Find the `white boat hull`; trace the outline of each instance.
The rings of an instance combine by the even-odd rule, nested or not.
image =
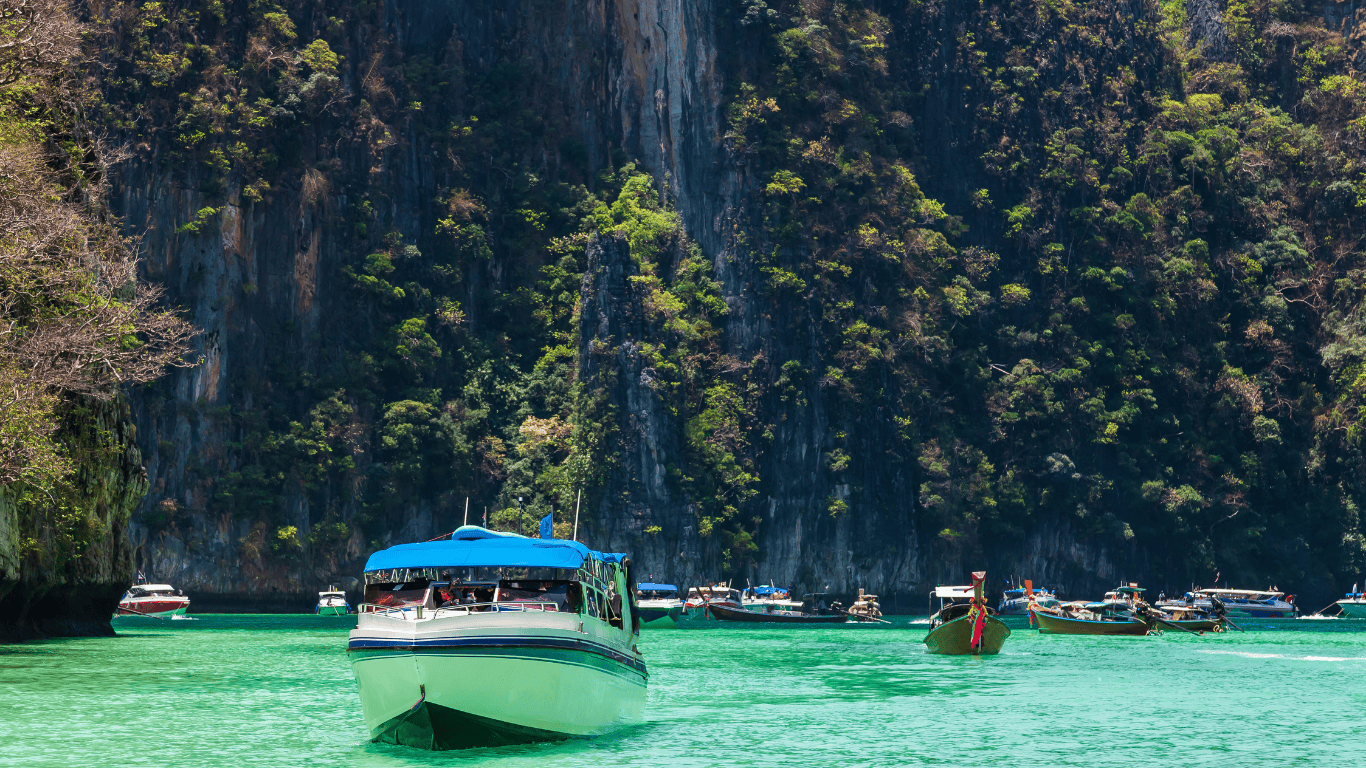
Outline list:
[[[528,614],[496,614],[462,619],[425,622],[387,622],[408,625],[407,639],[392,631],[372,632],[363,627],[353,632],[349,652],[358,684],[366,724],[373,740],[429,749],[456,749],[597,736],[643,720],[647,676],[643,660],[592,633],[551,626],[526,626]],[[553,624],[568,624],[571,616],[553,616]],[[376,617],[362,615],[362,621],[376,627]]]

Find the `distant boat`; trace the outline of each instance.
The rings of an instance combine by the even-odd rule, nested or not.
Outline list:
[[[1044,588],[1034,588],[1031,581],[1026,579],[1024,587],[1005,590],[996,610],[998,614],[1004,616],[1028,616],[1031,602],[1045,608],[1055,608],[1060,604],[1055,591]]]
[[[948,655],[997,655],[1011,633],[1009,628],[993,615],[994,611],[988,607],[984,593],[985,572],[972,572],[972,586],[938,586],[932,594],[940,600],[940,609],[930,617],[930,631],[924,640],[928,653]]]
[[[776,610],[781,611],[801,611],[802,602],[791,599],[790,590],[769,584],[746,588],[741,594],[741,602],[745,609],[753,612],[766,613]]]
[[[693,627],[716,626],[718,619],[711,609],[715,606],[745,610],[740,591],[725,584],[716,584],[709,587],[696,587],[689,589],[686,601],[676,620],[679,627]]]
[[[1341,616],[1348,618],[1366,618],[1366,593],[1358,592],[1350,592],[1345,594],[1345,598],[1336,602],[1340,608]]]
[[[365,599],[359,607],[358,627],[350,633],[348,652],[357,680],[365,722],[372,740],[434,750],[495,746],[596,736],[642,720],[648,675],[644,659],[637,647],[639,620],[631,590],[630,561],[624,555],[595,552],[577,541],[530,538],[463,525],[445,540],[396,546],[373,554],[365,566]]]
[[[160,618],[169,618],[186,613],[190,604],[190,599],[181,592],[168,584],[157,584],[139,583],[130,587],[120,601],[115,616],[142,616]]]
[[[1284,592],[1235,589],[1200,589],[1186,593],[1184,597],[1157,601],[1157,607],[1162,608],[1180,605],[1189,606],[1208,611],[1214,607],[1213,601],[1216,597],[1224,604],[1229,615],[1237,617],[1264,618],[1293,618],[1298,615],[1298,608],[1293,604],[1294,596],[1285,597]]]
[[[787,609],[774,604],[759,610],[749,610],[745,608],[716,603],[710,605],[711,612],[719,622],[774,624],[845,624],[849,619],[847,612],[838,602],[826,603],[825,593],[807,594],[796,609]]]
[[[350,613],[350,606],[343,591],[337,591],[333,586],[329,591],[319,592],[319,599],[315,609],[315,614],[328,616],[339,615],[346,615]]]
[[[642,583],[637,586],[637,603],[642,626],[665,627],[675,626],[683,610],[684,602],[679,598],[677,586],[668,584]]]
[[[865,622],[881,622],[883,614],[880,609],[880,605],[877,601],[877,595],[866,593],[860,587],[857,599],[847,612],[853,620]]]
[[[1057,609],[1031,608],[1031,621],[1037,623],[1040,634],[1099,635],[1147,635],[1151,629],[1150,622],[1136,613],[1139,602],[1138,595],[1144,590],[1133,583],[1106,594],[1105,600],[1092,603],[1071,602],[1061,604]]]

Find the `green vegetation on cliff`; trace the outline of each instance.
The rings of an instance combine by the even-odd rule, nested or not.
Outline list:
[[[175,226],[175,247],[217,237],[235,213],[290,201],[321,224],[344,259],[318,265],[347,308],[328,317],[337,335],[306,361],[279,345],[269,368],[244,374],[227,400],[198,408],[233,437],[227,454],[189,457],[195,502],[250,524],[241,552],[261,565],[298,563],[312,552],[362,552],[415,508],[454,518],[467,495],[501,527],[528,528],[551,507],[568,510],[579,487],[597,500],[628,492],[607,482],[619,429],[633,417],[606,394],[613,382],[581,377],[579,305],[590,237],[620,233],[629,241],[645,316],[633,350],[649,372],[647,386],[675,422],[681,459],[664,470],[729,569],[742,567],[763,545],[764,459],[782,425],[820,407],[822,476],[810,479],[826,521],[882,514],[895,474],[913,478],[915,525],[930,560],[1015,562],[1020,538],[1041,526],[1063,526],[1171,584],[1214,576],[1326,586],[1366,565],[1360,522],[1364,379],[1360,202],[1366,107],[1356,39],[1305,2],[995,0],[951,3],[898,0],[719,0],[714,7],[728,102],[695,106],[721,115],[720,156],[747,184],[727,253],[705,253],[684,232],[668,177],[651,177],[618,150],[595,160],[553,85],[514,47],[475,62],[456,43],[407,49],[384,42],[387,13],[379,4],[257,0],[233,3],[178,1],[94,5],[106,120],[199,195]],[[438,159],[422,169],[438,192],[413,211],[394,202],[418,181],[395,176],[395,155],[420,149]],[[764,355],[734,358],[732,298],[760,307]],[[145,519],[157,531],[187,525],[181,500],[163,497]],[[306,538],[286,500],[303,494],[314,525]],[[740,276],[727,294],[721,266]]]

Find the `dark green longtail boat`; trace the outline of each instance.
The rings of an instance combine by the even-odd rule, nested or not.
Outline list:
[[[1004,642],[1010,634],[1009,628],[995,616],[995,612],[988,607],[983,592],[985,572],[974,572],[972,587],[937,587],[933,595],[941,600],[940,610],[931,617],[931,629],[925,640],[928,653],[952,655],[994,655],[999,653]]]

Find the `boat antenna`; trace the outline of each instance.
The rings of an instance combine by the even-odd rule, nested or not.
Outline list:
[[[469,499],[468,495],[465,500],[464,516],[464,520],[462,525],[468,525]]]
[[[572,540],[577,541],[577,532],[582,491],[580,487],[577,494],[574,524]]]

